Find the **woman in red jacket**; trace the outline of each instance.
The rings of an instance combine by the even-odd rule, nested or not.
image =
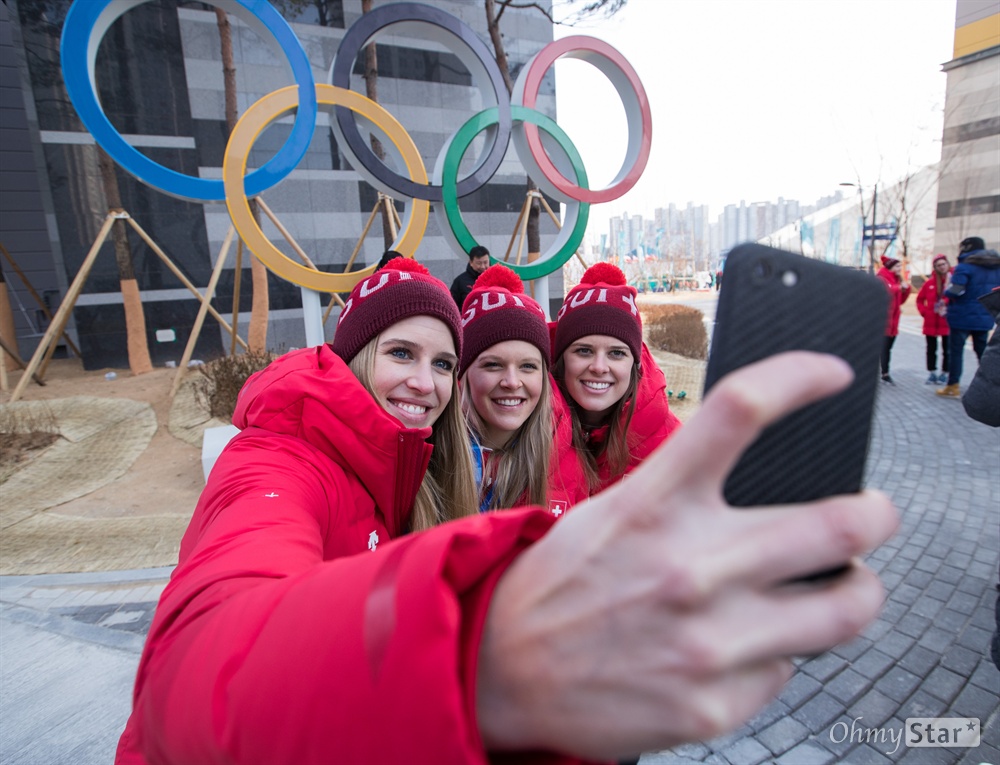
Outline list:
[[[580,458],[591,494],[601,491],[630,472],[678,427],[679,422],[670,410],[665,393],[665,378],[643,342],[641,317],[635,303],[636,289],[627,285],[624,274],[612,264],[598,263],[585,272],[580,283],[569,291],[558,314],[553,335],[554,376],[566,403],[566,412],[572,423],[572,452],[565,453],[562,463]]]
[[[918,291],[916,301],[917,309],[924,318],[923,330],[926,340],[926,362],[929,375],[926,384],[946,383],[949,366],[948,345],[947,338],[950,332],[947,320],[945,289],[950,267],[950,263],[945,255],[939,255],[934,258],[932,265],[932,273]],[[936,375],[937,361],[937,345],[941,337],[941,375]]]
[[[549,340],[545,315],[538,303],[525,294],[520,278],[506,266],[495,264],[482,273],[473,286],[462,307],[463,351],[459,374],[462,384],[462,403],[470,433],[473,458],[480,489],[480,512],[529,504],[546,506],[548,502],[548,467],[552,448],[551,385],[548,372]]]
[[[910,285],[902,279],[902,266],[899,260],[886,256],[881,257],[882,266],[876,275],[883,281],[889,294],[888,312],[881,358],[881,378],[884,382],[893,383],[889,370],[891,355],[891,350],[897,336],[902,304],[906,301],[909,296],[911,289]]]
[[[440,765],[486,765],[494,751],[513,761],[566,762],[564,755],[608,760],[720,734],[741,724],[772,698],[792,672],[791,656],[814,654],[852,637],[876,615],[881,602],[879,583],[856,558],[892,533],[896,516],[886,497],[871,493],[758,513],[734,512],[722,499],[721,484],[739,455],[761,430],[787,413],[848,386],[851,370],[836,358],[804,353],[775,357],[718,382],[689,426],[623,484],[579,506],[559,522],[541,507],[478,514],[464,424],[458,414],[455,373],[462,352],[458,312],[446,287],[410,261],[392,262],[354,287],[331,344],[289,353],[246,382],[233,421],[241,430],[217,460],[181,545],[178,565],[161,597],[139,665],[130,720],[118,746],[117,762],[156,765],[419,762]],[[849,573],[819,589],[787,589],[786,580],[851,559]],[[472,516],[433,524],[466,511]]]

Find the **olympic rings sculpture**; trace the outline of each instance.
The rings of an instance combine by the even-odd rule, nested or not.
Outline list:
[[[109,121],[98,101],[95,73],[97,50],[108,29],[126,11],[151,0],[75,0],[67,15],[61,41],[62,66],[67,92],[85,127],[117,163],[140,181],[171,195],[195,202],[226,202],[234,226],[253,253],[280,278],[320,292],[345,292],[374,271],[374,266],[342,275],[312,270],[292,261],[273,245],[250,214],[249,199],[277,185],[297,167],[312,140],[320,104],[333,110],[330,124],[342,151],[361,177],[388,196],[409,198],[404,223],[392,248],[412,257],[426,230],[431,201],[444,236],[461,257],[477,242],[462,219],[458,199],[482,188],[498,170],[511,140],[523,166],[542,191],[568,206],[566,220],[558,236],[540,259],[525,265],[507,264],[524,279],[539,279],[560,267],[577,250],[586,229],[590,204],[614,200],[632,188],[646,167],[651,143],[651,113],[645,91],[635,71],[618,51],[601,41],[581,35],[548,43],[524,66],[509,97],[494,56],[472,28],[453,16],[423,3],[406,2],[384,5],[365,14],[346,31],[328,73],[329,84],[316,84],[306,53],[288,23],[266,0],[203,0],[239,18],[264,39],[276,43],[288,61],[295,84],[263,96],[245,112],[231,135],[225,151],[222,180],[195,178],[160,165],[133,148]],[[487,106],[452,133],[437,157],[432,184],[413,140],[400,123],[380,105],[350,90],[350,76],[357,54],[385,28],[416,29],[457,56],[468,69]],[[610,80],[622,100],[628,122],[628,145],[621,169],[607,188],[591,190],[579,151],[555,121],[535,109],[542,80],[555,61],[562,57],[577,58],[592,64]],[[268,162],[247,175],[248,155],[259,134],[272,122],[295,109],[294,125],[284,144]],[[403,176],[374,155],[360,128],[379,131],[394,166],[406,170]],[[471,143],[483,132],[486,143],[467,175],[459,178],[459,167]]]

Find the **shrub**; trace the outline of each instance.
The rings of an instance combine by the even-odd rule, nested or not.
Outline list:
[[[704,324],[703,312],[693,307],[677,304],[643,306],[642,313],[649,345],[656,349],[694,359],[704,360],[707,355],[708,339]]]
[[[223,357],[199,366],[198,370],[202,376],[194,381],[194,393],[197,401],[211,416],[228,421],[232,420],[239,392],[248,378],[254,373],[268,366],[278,355],[265,351],[249,351],[240,355]]]
[[[47,447],[60,438],[58,425],[53,414],[46,405],[36,406],[21,406],[16,404],[0,407],[0,484],[22,463],[27,460],[37,452]]]

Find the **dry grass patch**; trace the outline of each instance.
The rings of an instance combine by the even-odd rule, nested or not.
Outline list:
[[[248,378],[256,372],[267,367],[278,355],[265,351],[249,351],[243,354],[223,357],[200,366],[198,370],[202,376],[193,382],[196,401],[211,415],[227,422],[231,422],[237,401],[237,396]]]

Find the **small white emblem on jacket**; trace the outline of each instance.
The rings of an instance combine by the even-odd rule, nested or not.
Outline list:
[[[375,551],[379,541],[379,537],[376,529],[369,534],[368,543],[368,549],[371,551]]]

